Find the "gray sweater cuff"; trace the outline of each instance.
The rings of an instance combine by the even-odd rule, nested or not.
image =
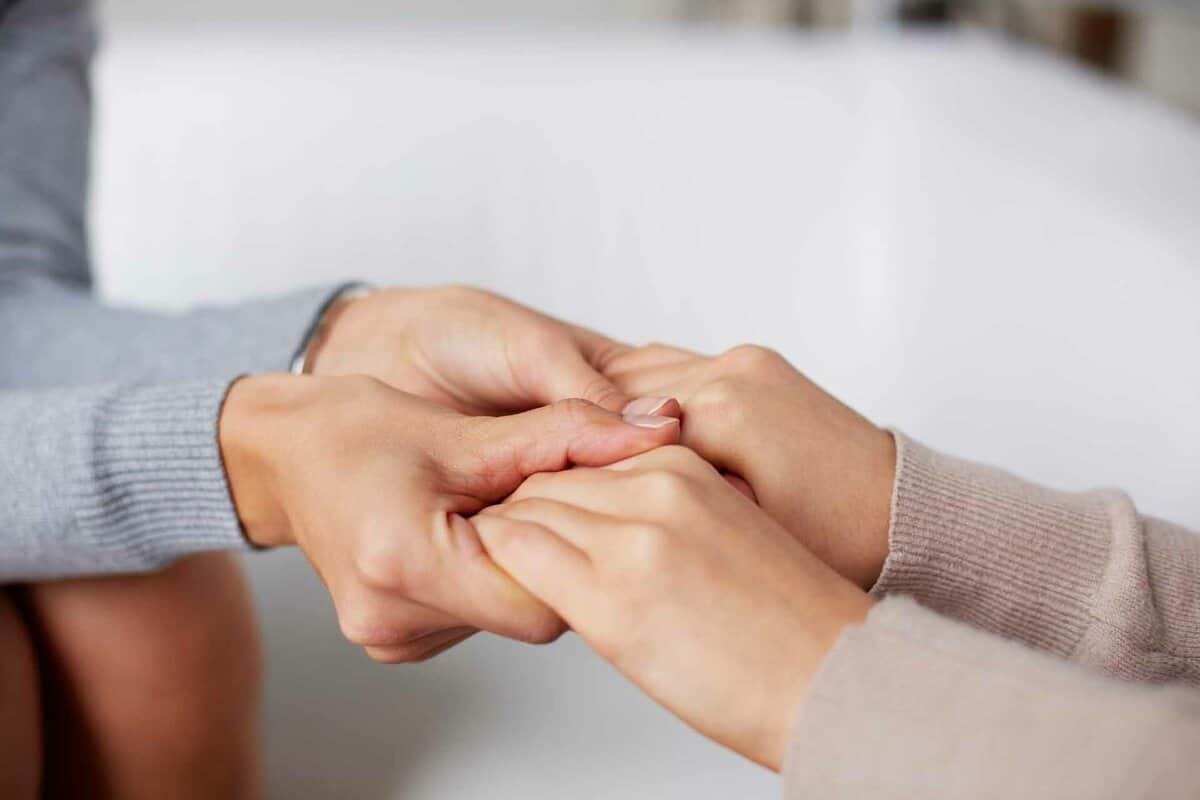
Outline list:
[[[1070,656],[1090,623],[1092,602],[1103,577],[1111,543],[1113,506],[1129,502],[1116,492],[1065,493],[1038,487],[1001,471],[939,454],[896,432],[897,470],[893,495],[888,557],[873,594],[909,594],[931,609],[1062,656]]]
[[[80,450],[73,483],[75,519],[84,546],[98,555],[112,571],[153,569],[186,554],[207,550],[243,549],[247,547],[230,495],[217,438],[217,424],[229,382],[221,380],[160,387],[116,387],[86,410],[79,433],[86,446]]]

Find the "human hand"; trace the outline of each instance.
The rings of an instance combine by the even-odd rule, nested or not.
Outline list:
[[[872,605],[867,595],[824,565],[760,508],[725,482],[715,469],[686,447],[664,447],[601,469],[581,469],[533,476],[504,504],[488,508],[474,519],[483,544],[496,563],[558,613],[591,647],[652,697],[701,733],[770,768],[779,770],[797,706],[823,657],[846,626],[862,621]]]
[[[236,509],[250,542],[262,546],[298,544],[330,591],[343,634],[381,662],[421,660],[451,646],[480,628],[530,642],[549,642],[563,631],[561,619],[494,566],[480,545],[474,526],[464,517],[511,493],[528,475],[578,464],[605,464],[678,439],[678,423],[670,417],[635,417],[632,423],[583,400],[569,400],[521,414],[504,417],[468,417],[365,377],[266,376],[243,377],[229,391],[219,422],[219,440]]]
[[[526,410],[571,397],[583,398],[618,413],[628,400],[598,369],[609,357],[628,348],[599,334],[556,320],[492,293],[467,287],[443,287],[428,289],[384,289],[336,305],[327,316],[322,332],[310,348],[307,371],[317,375],[368,374],[400,389],[469,414],[495,414]]]
[[[662,345],[652,345],[614,355],[607,363],[606,373],[626,394],[674,396],[683,408],[682,442],[722,470],[746,479],[760,505],[821,559],[865,589],[876,582],[888,552],[888,532],[896,450],[892,436],[825,392],[772,350],[743,345],[714,358]]]

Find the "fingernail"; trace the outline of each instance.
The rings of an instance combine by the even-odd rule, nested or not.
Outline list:
[[[623,418],[626,423],[642,428],[659,429],[664,428],[670,425],[677,425],[680,421],[674,417],[640,414],[624,414]]]
[[[622,414],[626,416],[637,415],[645,415],[650,416],[655,415],[672,399],[667,397],[641,397],[629,402],[623,409]]]

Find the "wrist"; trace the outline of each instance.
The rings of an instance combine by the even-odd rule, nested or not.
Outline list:
[[[789,663],[782,665],[792,678],[787,691],[781,693],[776,706],[781,713],[767,723],[772,726],[760,737],[766,748],[762,754],[748,754],[752,759],[777,772],[782,772],[784,757],[790,746],[794,721],[806,700],[823,664],[846,629],[863,624],[875,605],[875,600],[846,581],[840,579],[811,604],[813,609],[821,609],[811,619],[797,619],[794,629],[793,646],[789,651],[793,654]]]
[[[295,410],[296,384],[304,379],[283,375],[264,375],[240,378],[229,389],[218,423],[218,440],[231,496],[245,536],[256,547],[272,547],[292,543],[292,537],[285,510],[276,490],[280,484],[275,477],[281,444],[287,441],[286,433],[280,429],[287,412]]]
[[[856,584],[868,590],[878,579],[889,552],[889,533],[891,521],[891,500],[895,481],[896,461],[896,447],[894,437],[890,431],[873,426],[872,444],[865,462],[866,494],[861,498],[863,511],[862,524],[862,539],[865,551],[863,574]]]
[[[373,293],[373,288],[366,284],[357,282],[347,284],[338,289],[321,309],[304,337],[302,344],[293,359],[290,371],[294,374],[310,374],[316,372],[316,363],[329,338],[332,331],[346,310],[357,301]]]

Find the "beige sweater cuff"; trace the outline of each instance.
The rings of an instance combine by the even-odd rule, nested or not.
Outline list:
[[[889,535],[890,552],[873,595],[906,594],[918,598],[925,607],[1063,656],[1070,656],[1085,635],[1110,554],[1114,532],[1114,516],[1126,516],[1136,525],[1131,504],[1118,492],[1065,493],[1038,487],[1001,471],[939,454],[896,432],[897,467]]]
[[[1100,677],[1063,661],[940,617],[906,598],[889,598],[877,605],[864,625],[846,630],[823,663],[798,714],[784,772],[787,798],[1024,798],[1032,800],[1079,798],[1193,798],[1200,781],[1200,697],[1182,689],[1139,686]]]

